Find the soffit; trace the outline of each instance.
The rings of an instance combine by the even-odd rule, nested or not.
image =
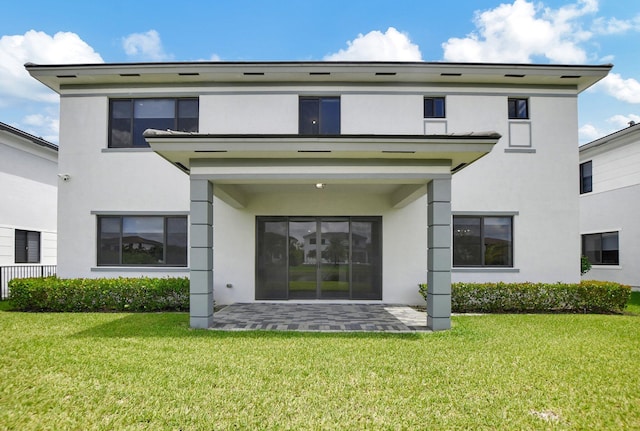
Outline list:
[[[404,62],[191,62],[187,63],[127,63],[60,65],[39,65],[28,63],[25,67],[32,76],[58,93],[63,93],[65,89],[119,87],[216,85],[220,84],[241,85],[296,83],[303,84],[329,84],[350,83],[392,85],[403,84],[490,85],[505,86],[536,86],[552,88],[571,88],[581,92],[606,76],[613,65],[544,65],[522,64],[456,63]]]

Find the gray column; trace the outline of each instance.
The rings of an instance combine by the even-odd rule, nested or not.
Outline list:
[[[212,204],[213,196],[212,184],[207,180],[197,180],[191,179],[190,184],[190,309],[190,327],[195,328],[207,328],[212,326],[213,320],[213,208]]]
[[[434,331],[450,329],[451,325],[451,243],[452,239],[451,226],[451,178],[446,179],[434,179],[428,185],[428,231],[427,316],[427,326]]]

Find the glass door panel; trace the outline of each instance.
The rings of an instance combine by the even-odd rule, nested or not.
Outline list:
[[[350,295],[349,282],[350,251],[349,242],[349,220],[336,220],[334,221],[322,221],[321,226],[320,251],[321,257],[319,272],[320,280],[320,298],[344,298],[348,299]]]
[[[351,223],[351,243],[352,285],[352,299],[381,299],[381,227],[379,221],[358,220]]]
[[[287,222],[284,220],[259,220],[257,226],[257,240],[256,279],[256,299],[287,299]]]
[[[289,276],[288,283],[289,299],[313,299],[317,298],[317,222],[313,219],[289,220],[289,262],[288,266]]]

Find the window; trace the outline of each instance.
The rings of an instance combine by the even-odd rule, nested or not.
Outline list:
[[[490,267],[513,267],[513,218],[509,216],[453,216],[453,267],[464,267],[473,266]]]
[[[301,97],[299,100],[299,133],[302,135],[340,135],[340,97]]]
[[[142,134],[145,130],[151,128],[162,130],[172,130],[192,132],[198,132],[199,107],[198,100],[194,98],[174,99],[169,98],[165,99],[110,99],[110,125],[109,148],[133,148],[149,147]]]
[[[591,264],[598,265],[619,265],[619,243],[618,232],[605,232],[607,233],[586,234],[582,236],[582,254],[588,258]]]
[[[445,97],[426,97],[424,100],[424,118],[445,118]]]
[[[98,216],[98,265],[119,266],[187,266],[187,216]]]
[[[40,232],[21,230],[15,230],[15,263],[40,263]]]
[[[509,119],[529,119],[528,99],[522,98],[508,98],[508,115]]]
[[[588,161],[580,164],[580,194],[588,193],[592,191],[592,161]]]

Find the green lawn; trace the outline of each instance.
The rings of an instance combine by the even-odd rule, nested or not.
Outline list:
[[[0,430],[93,430],[342,429],[640,429],[640,314],[640,293],[634,293],[627,315],[494,315],[453,317],[453,330],[428,334],[337,334],[258,332],[229,333],[188,329],[188,314],[35,314],[0,311]]]

